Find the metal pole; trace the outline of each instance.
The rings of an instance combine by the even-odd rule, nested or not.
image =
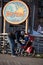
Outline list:
[[[35,3],[33,6],[33,12],[32,23],[32,34],[33,32],[34,25],[35,13]]]
[[[3,32],[3,10],[4,4],[4,0],[1,0],[1,4],[2,10],[2,34]]]
[[[25,32],[27,35],[28,31],[28,16],[26,20]]]

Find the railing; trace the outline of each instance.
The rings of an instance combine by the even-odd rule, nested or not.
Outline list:
[[[0,53],[11,53],[10,47],[8,41],[7,43],[7,39],[8,33],[0,33]]]
[[[33,46],[35,47],[36,53],[43,53],[43,35],[32,35],[30,36],[34,36]]]

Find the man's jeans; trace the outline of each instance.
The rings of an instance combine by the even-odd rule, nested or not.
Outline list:
[[[7,40],[10,46],[11,51],[12,55],[15,55],[15,50],[14,49],[15,45],[15,41],[8,36],[7,35]]]

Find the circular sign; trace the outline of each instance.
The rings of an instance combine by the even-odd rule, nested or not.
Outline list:
[[[29,10],[27,6],[24,2],[20,1],[11,1],[5,5],[3,11],[3,15],[6,21],[12,24],[19,24],[25,21],[28,16],[29,12]]]

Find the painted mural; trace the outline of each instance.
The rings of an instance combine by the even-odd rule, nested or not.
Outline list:
[[[7,3],[4,8],[3,11],[4,18],[10,23],[14,24],[18,24],[24,22],[28,16],[29,12],[27,5],[23,2],[21,1],[14,1],[16,2],[12,1],[8,3]]]

